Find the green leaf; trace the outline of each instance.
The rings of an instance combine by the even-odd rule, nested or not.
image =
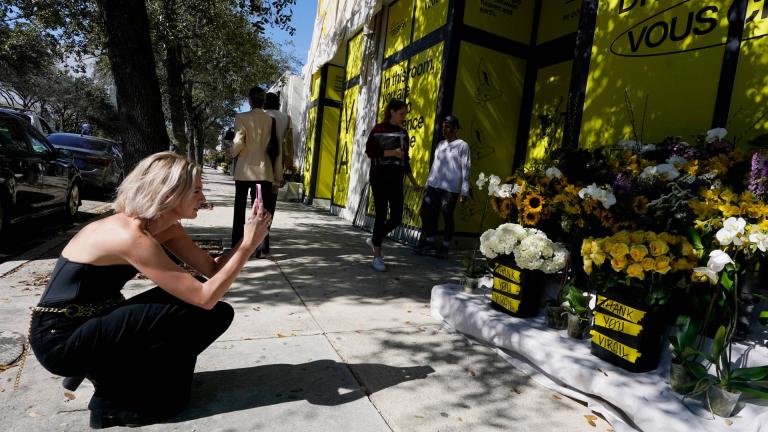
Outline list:
[[[709,376],[708,370],[704,366],[699,363],[692,362],[687,365],[689,370],[696,379],[700,380],[704,379]]]
[[[731,378],[735,380],[738,379],[748,381],[758,381],[768,379],[768,366],[761,366],[759,367],[754,367],[740,368],[733,371]]]
[[[718,329],[713,340],[711,351],[711,355],[710,359],[713,363],[717,363],[720,359],[721,355],[724,351],[726,343],[725,340],[727,331],[725,326],[721,325]]]
[[[689,228],[689,235],[693,248],[701,252],[704,248],[702,243],[700,234],[693,228]]]
[[[737,383],[731,383],[730,388],[741,391],[741,392],[749,395],[755,397],[762,399],[768,399],[768,389],[756,388],[745,383],[735,382]]]
[[[760,312],[759,317],[759,322],[763,325],[768,325],[768,310],[764,310]]]
[[[722,271],[721,274],[720,279],[720,283],[726,290],[731,291],[734,285],[733,281],[730,276],[728,271]]]

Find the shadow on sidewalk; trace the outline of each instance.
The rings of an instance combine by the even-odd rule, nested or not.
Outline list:
[[[436,370],[429,366],[396,367],[379,364],[345,364],[330,360],[319,360],[301,364],[275,364],[234,369],[200,372],[195,374],[190,405],[183,413],[167,422],[174,423],[207,417],[219,414],[301,400],[305,400],[314,405],[335,406],[354,401],[386,388],[408,381],[425,378]],[[368,387],[361,387],[350,372],[350,368],[356,375],[376,378],[369,381]]]

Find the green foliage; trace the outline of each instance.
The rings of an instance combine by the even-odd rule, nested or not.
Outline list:
[[[698,321],[692,320],[690,316],[680,315],[676,321],[676,334],[669,337],[672,347],[672,351],[673,361],[679,364],[685,364],[695,360],[698,354],[696,347],[697,337],[701,329]]]
[[[568,303],[569,312],[578,316],[583,319],[587,319],[590,313],[589,304],[590,297],[585,295],[574,285],[569,283],[569,284],[565,286],[564,293],[564,298]]]

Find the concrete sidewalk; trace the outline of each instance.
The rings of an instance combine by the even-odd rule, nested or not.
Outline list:
[[[233,305],[237,313],[230,329],[198,358],[191,405],[183,413],[167,422],[139,429],[151,431],[478,431],[609,431],[608,424],[597,418],[597,428],[588,424],[589,409],[536,384],[485,347],[469,344],[460,336],[449,334],[430,316],[429,301],[431,286],[459,278],[460,264],[456,261],[417,256],[401,245],[385,241],[384,252],[389,271],[377,274],[370,268],[370,250],[364,243],[367,233],[353,228],[350,223],[319,210],[293,203],[279,202],[273,225],[270,260],[251,260],[224,299]],[[12,389],[17,367],[0,373],[0,430],[19,431],[88,430],[87,403],[94,389],[86,380],[74,400],[65,401],[60,378],[49,374],[30,354],[18,392]],[[59,245],[0,279],[0,329],[27,333],[29,307],[36,303],[63,245]],[[230,177],[206,169],[204,180],[206,196],[217,206],[211,211],[201,211],[197,219],[183,222],[194,238],[229,240],[234,186]],[[123,292],[129,297],[151,286],[147,280],[133,280]]]

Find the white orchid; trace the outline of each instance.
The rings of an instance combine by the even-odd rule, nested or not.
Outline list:
[[[656,151],[657,148],[656,145],[652,144],[648,144],[641,146],[639,153],[644,153]]]
[[[562,173],[558,168],[554,167],[550,167],[545,170],[545,176],[550,179],[556,178],[560,178],[562,177]]]
[[[599,187],[594,183],[582,189],[577,193],[581,199],[592,198],[601,202],[602,206],[606,209],[610,208],[614,204],[616,203],[616,198],[611,189],[610,186]]]
[[[753,230],[749,236],[749,241],[755,244],[761,252],[766,252],[768,249],[768,236],[765,231],[761,231],[753,224]]]
[[[500,189],[498,184],[495,184],[489,181],[488,186],[488,195],[491,196],[498,196],[499,190]]]
[[[746,222],[743,218],[730,217],[724,221],[723,226],[715,235],[716,238],[721,246],[725,246],[732,243],[737,246],[743,245],[743,240],[742,238],[745,232]]]
[[[688,162],[687,159],[681,156],[670,156],[665,162],[668,164],[674,165],[676,167],[685,165]]]
[[[640,175],[640,178],[647,178],[655,176],[663,177],[667,180],[673,180],[679,176],[679,172],[672,163],[667,163],[658,165],[646,167]]]
[[[476,184],[479,189],[482,190],[488,180],[484,173],[482,172],[481,172],[478,177]]]
[[[694,272],[702,274],[708,277],[713,283],[717,283],[718,279],[718,273],[724,269],[726,265],[733,262],[730,256],[725,252],[721,250],[713,250],[709,255],[709,259],[706,267],[697,267],[693,269]]]
[[[714,128],[706,132],[706,143],[712,143],[716,141],[722,140],[727,134],[727,130],[724,128]]]
[[[497,186],[501,184],[501,178],[495,175],[491,175],[489,178],[489,185],[492,185],[490,184]]]
[[[617,143],[617,147],[621,148],[626,149],[634,150],[637,146],[637,142],[633,140],[621,140]]]

